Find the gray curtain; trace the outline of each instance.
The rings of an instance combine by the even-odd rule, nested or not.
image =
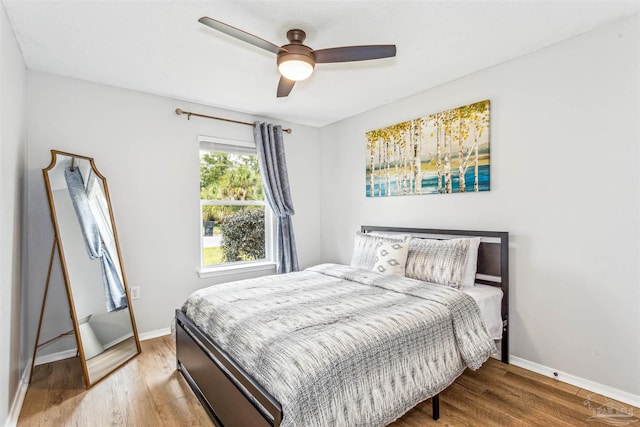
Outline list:
[[[72,170],[66,167],[64,173],[68,188],[85,242],[88,254],[91,259],[99,259],[101,268],[104,287],[107,311],[110,312],[127,308],[127,302],[123,284],[120,276],[112,258],[108,251],[103,245],[98,226],[89,205],[88,197],[86,193],[82,176],[78,167],[76,167]]]
[[[254,122],[254,138],[257,150],[261,176],[263,183],[266,200],[277,218],[277,242],[277,273],[286,273],[299,270],[295,242],[291,217],[294,213],[293,205],[290,192],[282,134],[282,127],[264,123]]]

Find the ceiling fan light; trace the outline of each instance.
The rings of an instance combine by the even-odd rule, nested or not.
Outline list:
[[[289,59],[291,60],[286,60],[279,63],[278,68],[281,74],[286,78],[290,80],[297,81],[303,80],[309,77],[312,73],[314,68],[312,64],[307,61],[303,60],[295,59]]]

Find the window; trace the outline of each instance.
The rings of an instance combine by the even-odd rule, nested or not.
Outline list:
[[[272,217],[270,209],[266,205],[254,142],[239,141],[216,138],[200,137],[200,183],[201,227],[201,266],[208,271],[217,267],[250,267],[263,264],[272,260]]]

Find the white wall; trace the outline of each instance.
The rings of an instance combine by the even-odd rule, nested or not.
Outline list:
[[[43,73],[28,71],[29,180],[29,278],[29,342],[34,341],[53,233],[41,170],[49,164],[51,148],[93,157],[99,170],[107,179],[129,286],[140,286],[142,298],[132,302],[139,333],[150,332],[169,327],[175,311],[192,291],[214,283],[248,277],[248,274],[201,280],[196,273],[200,261],[199,224],[199,134],[227,138],[253,140],[251,127],[194,117],[190,120],[174,113],[175,108],[252,122],[257,118],[237,113]],[[318,192],[320,186],[319,145],[319,129],[283,123],[284,127],[293,127],[293,134],[284,134],[293,200],[296,211],[294,222],[301,268],[320,262],[320,203]],[[50,299],[45,316],[48,321],[42,337],[51,337],[71,327],[59,265],[56,261]],[[43,349],[43,355],[73,347],[73,338]]]
[[[640,397],[640,333],[638,144],[639,92],[639,48],[638,17],[634,17],[321,129],[322,148],[323,250],[325,261],[349,262],[353,234],[361,224],[510,231],[511,291],[510,306],[512,355]],[[365,132],[485,99],[491,100],[491,191],[487,193],[373,198],[365,198]]]
[[[25,191],[24,179],[26,159],[26,71],[22,56],[2,5],[0,9],[0,85],[0,275],[0,363],[0,425],[4,425],[9,415],[9,411],[19,386],[20,375],[24,360],[24,348],[22,348],[23,314],[21,307],[21,300],[25,291],[22,285],[22,259],[23,247],[22,240]]]

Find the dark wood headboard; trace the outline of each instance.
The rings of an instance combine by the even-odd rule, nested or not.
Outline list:
[[[478,251],[478,258],[476,278],[476,283],[499,287],[502,289],[503,294],[501,315],[503,324],[502,357],[503,362],[508,363],[508,347],[509,337],[508,330],[509,308],[509,232],[459,230],[450,230],[415,228],[400,227],[368,226],[363,225],[360,230],[364,233],[375,232],[389,234],[408,234],[417,238],[426,238],[442,240],[467,237],[480,237],[481,241]]]

